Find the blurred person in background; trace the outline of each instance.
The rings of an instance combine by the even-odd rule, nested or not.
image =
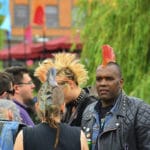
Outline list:
[[[13,101],[5,99],[0,99],[0,149],[3,150],[13,150],[15,138],[16,138],[17,134],[25,125],[21,123],[21,119],[20,115],[19,110]]]
[[[14,92],[15,92],[13,87],[14,83],[13,77],[8,73],[6,72],[0,72],[0,98],[2,98],[11,99],[14,94]]]
[[[30,116],[31,109],[28,105],[30,104],[33,99],[34,96],[33,93],[35,86],[33,82],[32,83],[32,78],[30,76],[29,71],[26,67],[20,66],[11,66],[13,67],[6,68],[5,71],[6,72],[12,75],[14,80],[14,88],[15,92],[12,98],[15,104],[16,104],[20,111],[20,115],[23,123],[30,126],[34,126],[34,124]]]
[[[64,150],[88,150],[88,147],[86,139],[84,134],[80,129],[79,127],[70,127],[69,125],[62,123],[60,123],[62,115],[64,111],[65,107],[64,99],[64,95],[61,88],[59,86],[55,80],[56,72],[55,68],[51,68],[47,73],[47,78],[46,80],[42,85],[38,93],[38,97],[37,110],[39,116],[41,120],[41,123],[31,128],[31,127],[24,128],[18,135],[15,143],[14,150],[57,150],[55,149]]]

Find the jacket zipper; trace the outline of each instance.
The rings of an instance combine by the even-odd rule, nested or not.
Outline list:
[[[118,128],[114,128],[110,129],[106,131],[101,133],[100,136],[100,137],[104,134],[108,132],[116,130]]]

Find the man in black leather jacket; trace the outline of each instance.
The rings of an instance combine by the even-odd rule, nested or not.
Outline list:
[[[96,87],[100,100],[89,105],[84,112],[82,120],[82,127],[85,133],[87,138],[92,141],[92,150],[150,150],[150,105],[145,104],[143,101],[137,98],[127,96],[122,90],[123,85],[123,81],[121,72],[120,68],[118,64],[113,62],[110,62],[104,66],[100,65],[97,69],[96,74]]]

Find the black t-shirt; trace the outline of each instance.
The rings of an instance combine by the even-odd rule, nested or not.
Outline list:
[[[112,109],[113,105],[111,105],[106,107],[102,107],[101,101],[99,100],[100,101],[96,104],[95,109],[98,113],[99,117],[99,120],[101,124],[101,129],[103,127],[105,119],[105,117],[107,113],[108,112]]]
[[[40,124],[33,127],[28,127],[23,129],[23,138],[24,150],[81,150],[80,135],[80,128],[76,127],[70,127],[69,125],[65,124],[60,124],[60,129],[58,141],[58,146],[54,149],[54,145],[56,141],[56,139],[57,129],[55,128],[50,127],[48,123],[40,123]]]

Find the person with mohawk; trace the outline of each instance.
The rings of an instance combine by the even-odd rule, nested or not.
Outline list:
[[[116,62],[114,53],[112,48],[108,45],[104,45],[102,48],[103,59],[102,64],[97,67],[96,74],[96,86],[97,92],[99,96],[99,101],[89,105],[86,109],[83,114],[82,123],[82,127],[84,130],[87,138],[91,140],[91,150],[150,150],[150,105],[145,104],[143,101],[137,98],[127,96],[123,91],[123,80],[120,66]]]
[[[62,88],[64,95],[66,106],[66,112],[62,120],[62,122],[68,123],[69,125],[74,126],[81,126],[82,114],[84,110],[87,106],[93,102],[97,101],[95,100],[97,99],[92,96],[88,95],[81,87],[84,83],[85,84],[88,79],[88,73],[86,70],[84,65],[80,63],[80,60],[76,58],[76,55],[71,53],[59,53],[54,55],[54,59],[53,60],[49,59],[44,60],[36,69],[35,72],[35,76],[38,77],[41,82],[44,82],[46,78],[46,73],[48,69],[54,66],[57,70],[56,80],[59,86]]]

